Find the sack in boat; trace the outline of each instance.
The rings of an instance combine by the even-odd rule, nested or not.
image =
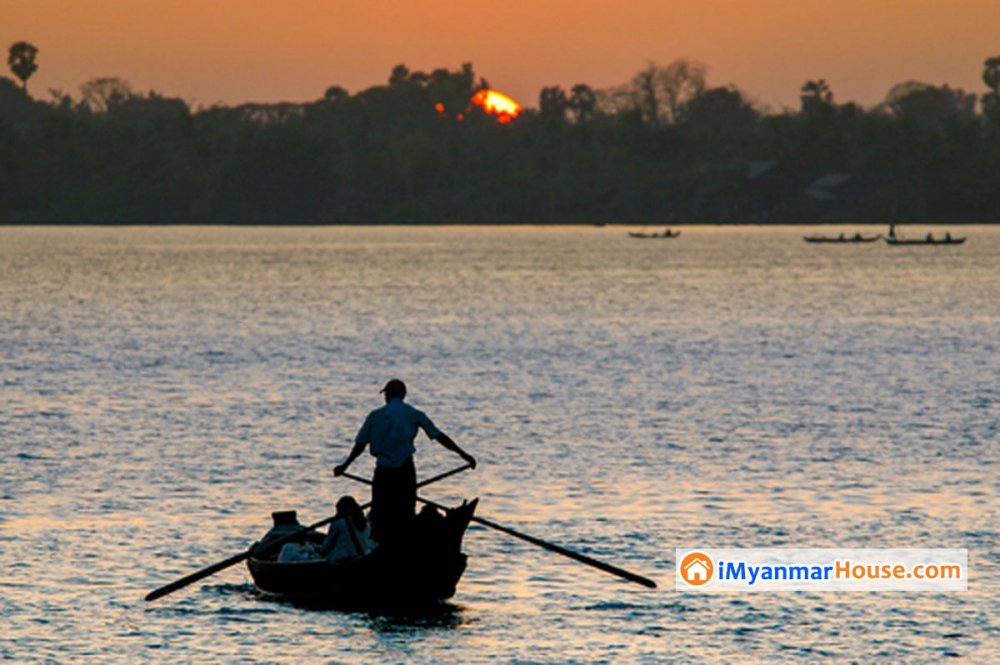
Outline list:
[[[281,549],[277,561],[283,563],[297,561],[305,561],[314,560],[322,558],[311,543],[285,543]]]

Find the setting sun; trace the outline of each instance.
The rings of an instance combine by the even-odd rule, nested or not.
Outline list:
[[[472,99],[472,104],[479,106],[486,112],[497,116],[498,122],[509,122],[512,118],[516,118],[521,111],[521,106],[509,97],[503,94],[493,90],[481,90],[474,95]]]

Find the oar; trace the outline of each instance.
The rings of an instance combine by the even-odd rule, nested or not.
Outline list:
[[[187,586],[192,583],[221,571],[246,559],[253,554],[264,554],[300,536],[305,533],[321,527],[343,517],[338,515],[334,515],[263,544],[214,564],[157,589],[144,596],[146,601],[151,601],[166,595]],[[366,508],[372,504],[369,502],[355,509],[352,513]]]
[[[471,520],[485,526],[521,539],[547,550],[557,553],[577,561],[649,588],[657,588],[656,582],[650,579],[560,546],[517,531],[480,517],[472,515]],[[368,485],[372,484],[370,480],[344,472],[343,476]],[[447,510],[444,506],[418,496],[417,500],[441,510]]]
[[[416,487],[419,488],[429,485],[445,478],[463,471],[472,468],[472,464],[468,463],[461,466],[428,479],[417,483]]]
[[[256,548],[252,548],[186,576],[153,591],[145,596],[145,601],[152,601],[178,590],[247,559],[253,554],[263,554],[308,532],[326,525],[341,517],[334,515],[307,526],[276,539]],[[425,486],[465,470],[472,466],[467,464],[418,483],[418,487]],[[369,502],[354,510],[363,510],[372,504]],[[350,476],[359,480],[365,480],[356,477]]]

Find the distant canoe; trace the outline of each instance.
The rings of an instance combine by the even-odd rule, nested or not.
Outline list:
[[[629,236],[633,238],[644,238],[648,239],[657,238],[675,238],[679,236],[681,232],[679,231],[669,231],[669,230],[661,234],[654,233],[650,234],[639,232],[629,232]]]
[[[886,244],[893,245],[955,245],[965,243],[966,237],[958,238],[949,238],[949,237],[938,239],[907,239],[891,238],[885,237]]]
[[[804,236],[804,241],[812,243],[868,243],[876,241],[882,237],[881,235],[869,236],[862,236],[857,234],[853,236],[840,236],[836,237],[818,236]]]

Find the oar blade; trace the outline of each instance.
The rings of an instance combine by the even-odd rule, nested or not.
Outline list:
[[[471,521],[523,540],[547,550],[558,554],[651,589],[656,589],[657,585],[655,581],[613,565],[549,542],[504,526],[484,518],[474,515]],[[443,506],[418,496],[417,500],[440,509],[445,510]]]
[[[558,545],[537,538],[528,534],[522,533],[477,516],[473,516],[473,521],[526,541],[547,550],[567,557],[625,579],[653,589],[657,588],[656,582],[648,578]]]
[[[652,589],[658,588],[656,582],[650,579],[621,568],[526,534],[474,515],[470,520],[493,529],[518,538],[547,550],[567,557],[624,579]],[[430,483],[468,468],[469,464],[418,484],[418,487]],[[342,476],[371,486],[373,481],[344,472]],[[416,500],[443,510],[447,510],[444,506],[418,496]]]
[[[334,515],[280,537],[252,547],[246,551],[223,560],[173,582],[151,592],[145,596],[145,601],[151,601],[185,587],[192,583],[221,571],[247,559],[252,555],[261,555],[297,538],[306,533],[326,525],[341,517]],[[372,504],[369,502],[353,510],[364,510]]]
[[[151,592],[144,597],[145,601],[152,601],[185,587],[201,579],[208,577],[248,558],[250,553],[249,550],[217,563],[170,583]]]

